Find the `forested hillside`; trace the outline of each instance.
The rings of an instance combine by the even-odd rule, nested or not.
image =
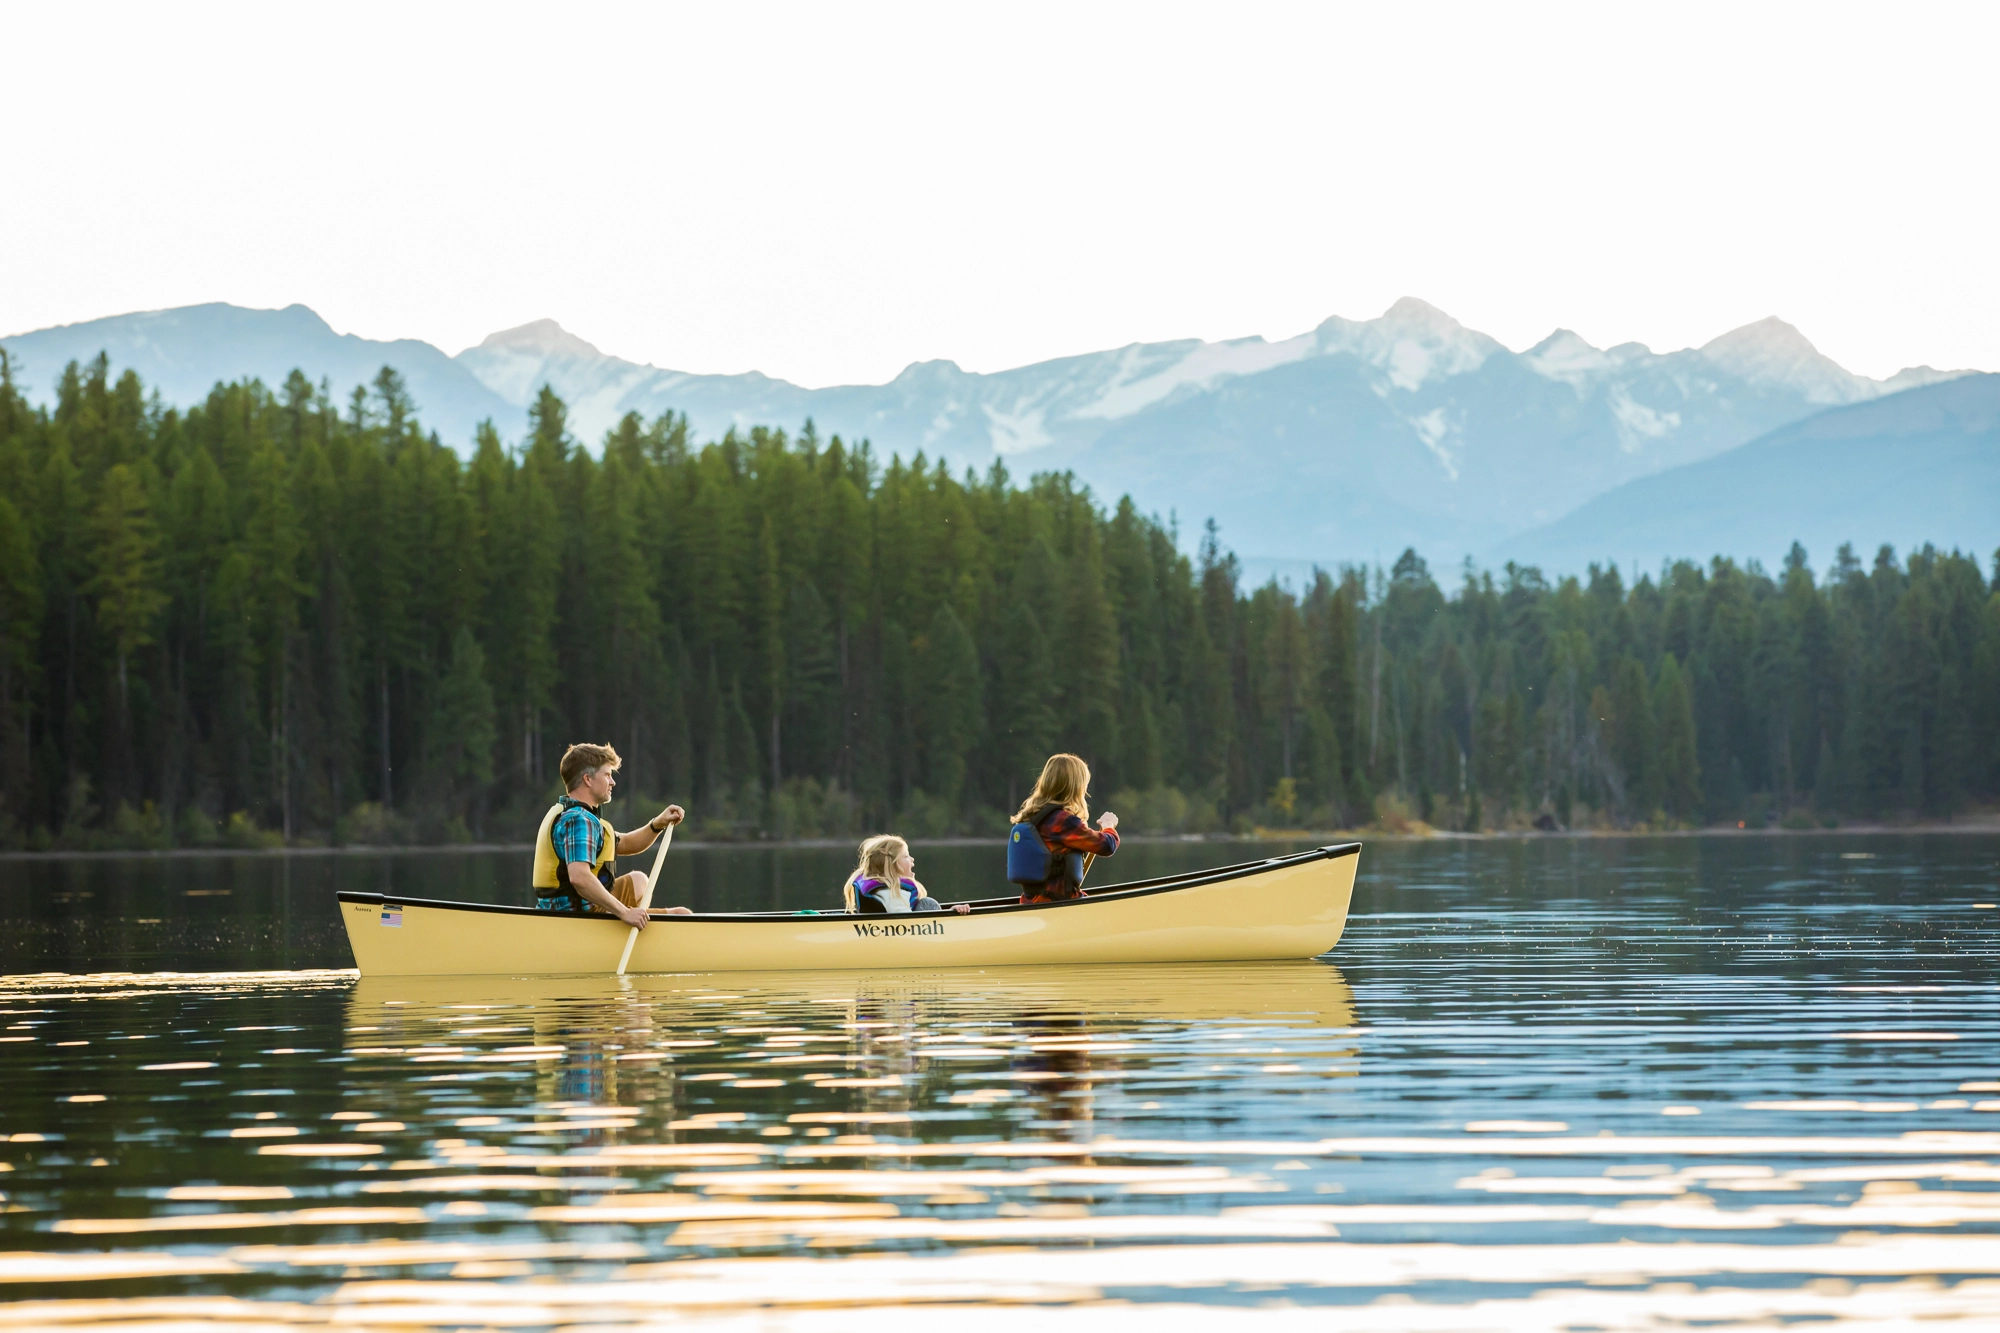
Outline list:
[[[1210,536],[1192,560],[1161,521],[1102,503],[1067,477],[950,476],[940,464],[873,457],[868,445],[762,429],[699,445],[680,416],[626,417],[595,455],[567,434],[563,402],[544,389],[517,441],[485,426],[469,463],[423,430],[394,371],[339,402],[297,371],[275,392],[256,382],[223,385],[186,413],[153,407],[136,376],[72,365],[50,410],[27,405],[0,356],[0,840],[9,845],[169,845],[220,841],[524,839],[555,788],[555,759],[571,739],[611,740],[627,755],[625,823],[662,797],[689,804],[698,830],[736,836],[997,830],[1050,749],[1077,749],[1098,771],[1096,802],[1155,832],[1424,820],[1447,827],[1664,824],[1952,814],[2000,788],[2000,597],[1972,555],[1838,556],[1822,581],[1797,549],[1781,571],[1682,563],[1627,589],[1615,571],[1549,585],[1532,569],[1464,573],[1448,591],[1409,553],[1388,570],[1323,573],[1306,589],[1238,589],[1234,561]]]

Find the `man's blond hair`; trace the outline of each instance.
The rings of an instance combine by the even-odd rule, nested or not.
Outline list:
[[[583,779],[595,772],[608,768],[615,769],[623,764],[615,748],[608,744],[578,743],[567,748],[560,761],[559,770],[565,791],[573,791]]]

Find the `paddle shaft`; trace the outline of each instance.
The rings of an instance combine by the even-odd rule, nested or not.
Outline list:
[[[649,910],[651,900],[657,885],[666,852],[671,843],[675,825],[670,823],[666,828],[660,842],[639,908],[643,912]],[[621,977],[625,975],[629,960],[639,932],[639,927],[631,927],[617,967],[616,975]]]

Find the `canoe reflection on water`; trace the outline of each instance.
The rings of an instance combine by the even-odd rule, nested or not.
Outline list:
[[[856,1021],[875,1011],[915,1012],[926,1005],[941,1006],[954,1021],[978,1015],[998,1021],[1023,1013],[1076,1015],[1101,1020],[1259,1018],[1341,1027],[1353,1024],[1352,992],[1338,968],[1322,961],[913,969],[871,973],[849,970],[655,974],[632,976],[362,976],[353,984],[348,1013],[357,1024],[383,1023],[428,1007],[591,1009],[625,1013],[635,1004],[679,1019],[728,1017],[714,1005],[732,1001],[736,1010],[805,1007]]]
[[[536,1125],[472,1124],[467,1133],[532,1130],[572,1144],[628,1141],[664,1129],[708,1140],[749,1130],[768,1138],[873,1132],[909,1137],[913,1120],[987,1112],[1075,1139],[1091,1137],[1094,1086],[1127,1078],[1190,1078],[1188,1039],[1233,1036],[1218,1030],[1240,1025],[1288,1048],[1312,1047],[1314,1057],[1352,1061],[1342,1033],[1354,1026],[1353,993],[1336,967],[1316,960],[1269,963],[1031,967],[866,973],[850,971],[648,975],[624,978],[364,977],[356,982],[348,1006],[348,1054],[359,1061],[421,1062],[475,1090],[485,1074],[534,1069],[534,1094],[509,1079],[499,1114],[533,1105],[565,1118]]]

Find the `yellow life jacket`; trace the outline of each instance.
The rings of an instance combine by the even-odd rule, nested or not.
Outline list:
[[[560,800],[544,816],[536,838],[533,863],[532,886],[539,897],[581,897],[568,879],[566,867],[559,859],[553,837],[554,823],[566,808]],[[616,856],[617,833],[611,823],[598,815],[603,835],[598,858],[591,868],[594,875],[609,888],[610,882],[608,871]]]

